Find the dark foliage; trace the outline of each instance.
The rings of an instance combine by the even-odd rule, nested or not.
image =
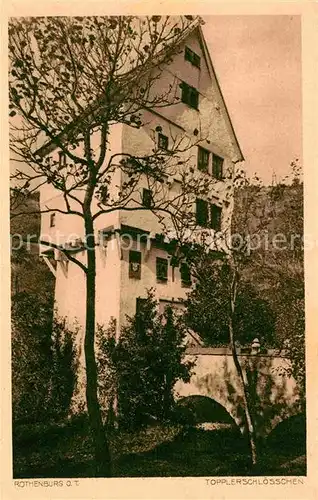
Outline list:
[[[111,366],[111,371],[117,394],[118,423],[122,429],[136,429],[141,428],[152,422],[163,422],[173,418],[175,404],[173,394],[174,385],[177,380],[189,381],[192,363],[183,359],[185,351],[185,337],[186,333],[179,319],[175,317],[171,308],[167,307],[163,315],[159,315],[157,311],[157,305],[152,291],[149,291],[147,300],[145,300],[134,317],[127,319],[127,324],[122,330],[120,337],[116,345],[113,335],[107,343],[104,338],[99,344],[99,355],[100,381],[105,383],[105,392],[109,391],[109,372],[105,373],[106,365]]]
[[[41,301],[38,296],[22,292],[13,296],[12,303],[12,381],[13,419],[14,423],[26,423],[37,422],[64,417],[68,413],[76,379],[76,355],[73,343],[73,334],[66,326],[64,321],[60,319],[54,319],[52,314],[53,304],[44,296]]]
[[[195,268],[196,288],[189,294],[185,302],[186,308],[185,321],[188,327],[198,333],[207,346],[220,346],[229,344],[228,320],[230,308],[230,280],[231,274],[227,263],[221,261],[215,262],[214,258],[205,257]],[[237,341],[242,345],[250,344],[256,336],[263,346],[274,343],[275,318],[267,301],[263,299],[251,284],[241,283],[234,316],[234,323]]]

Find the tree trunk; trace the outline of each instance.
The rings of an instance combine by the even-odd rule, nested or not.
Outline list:
[[[85,227],[87,250],[86,298],[86,318],[85,341],[86,382],[86,397],[91,436],[94,444],[95,472],[95,477],[111,477],[111,461],[110,452],[105,429],[104,429],[100,407],[98,399],[98,390],[97,367],[95,356],[95,314],[96,258],[93,222],[90,212],[85,211]]]
[[[229,322],[230,342],[234,364],[243,387],[243,396],[244,410],[246,421],[246,428],[250,449],[252,467],[256,466],[257,462],[257,447],[255,429],[250,402],[249,390],[248,385],[248,381],[245,379],[243,370],[238,357],[235,342],[235,338],[233,320],[235,310],[238,280],[237,271],[234,269],[231,286],[231,291]]]
[[[231,341],[231,347],[234,364],[242,384],[243,388],[243,393],[244,411],[246,420],[247,432],[251,455],[251,461],[254,467],[257,463],[257,448],[255,432],[251,409],[249,399],[249,395],[248,384],[244,377],[244,373],[239,360],[236,349],[234,338],[233,325],[232,318],[230,318],[229,325]]]

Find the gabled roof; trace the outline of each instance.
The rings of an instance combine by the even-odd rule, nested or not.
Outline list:
[[[223,114],[229,133],[232,138],[233,143],[237,151],[237,158],[236,162],[243,161],[244,159],[230,116],[215,72],[211,58],[204,36],[201,26],[204,22],[198,15],[195,18],[184,31],[183,35],[178,39],[178,45],[185,41],[190,35],[197,31],[200,45],[204,56],[211,79],[216,82],[216,89],[219,96],[219,100],[222,107]],[[79,117],[67,126],[59,135],[61,141],[67,140],[68,135],[73,131],[76,126],[79,126],[82,117]],[[38,153],[44,155],[56,148],[52,141],[48,141],[38,149]],[[159,65],[164,50],[156,55]],[[82,116],[87,116],[91,111],[86,111]]]
[[[233,142],[236,147],[238,154],[237,162],[244,161],[244,157],[239,144],[228,110],[221,89],[211,58],[204,36],[200,23],[196,27],[198,34],[202,52],[203,52],[211,79],[215,80],[219,97],[223,110],[223,115],[225,119],[227,127],[232,138]]]

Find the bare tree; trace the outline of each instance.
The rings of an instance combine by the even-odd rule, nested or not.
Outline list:
[[[172,143],[168,150],[160,149],[154,140],[152,149],[141,155],[109,150],[111,131],[117,123],[139,130],[146,124],[146,113],[178,104],[180,80],[173,78],[168,85],[161,85],[161,76],[180,49],[182,41],[200,20],[189,16],[175,18],[156,16],[140,18],[128,17],[59,17],[11,19],[9,29],[10,74],[9,83],[11,130],[10,142],[14,160],[24,164],[23,168],[17,168],[12,177],[14,183],[12,195],[13,205],[26,192],[31,193],[50,183],[59,194],[63,204],[42,206],[41,213],[57,212],[67,216],[79,216],[84,226],[84,246],[87,261],[81,262],[66,246],[42,240],[38,243],[58,250],[83,271],[86,282],[85,360],[86,364],[86,401],[94,447],[97,476],[109,476],[111,472],[110,450],[103,426],[97,394],[97,372],[94,348],[95,328],[96,231],[96,220],[102,215],[116,211],[151,210],[161,223],[164,230],[173,227],[177,236],[181,238],[186,226],[194,228],[193,205],[194,197],[208,192],[214,180],[190,169],[192,147],[204,139],[202,130],[196,129],[191,136],[179,135],[171,129]],[[146,182],[153,194],[151,207],[144,208],[137,190],[141,181]],[[172,196],[168,180],[178,177],[178,191]],[[66,159],[62,166],[53,154],[57,148]],[[122,172],[122,185],[114,185],[115,172]],[[14,214],[24,215],[23,208]]]

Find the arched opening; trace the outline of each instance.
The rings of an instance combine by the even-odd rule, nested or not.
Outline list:
[[[298,456],[306,454],[306,417],[304,413],[293,415],[279,422],[269,434],[266,439],[266,444],[268,448],[275,450],[282,450],[289,456]]]
[[[214,428],[231,427],[237,427],[235,420],[233,418],[223,405],[210,397],[198,395],[192,395],[179,399],[178,406],[184,413],[185,417],[188,416],[190,422],[197,425],[202,424],[220,424],[218,425],[214,425]]]

